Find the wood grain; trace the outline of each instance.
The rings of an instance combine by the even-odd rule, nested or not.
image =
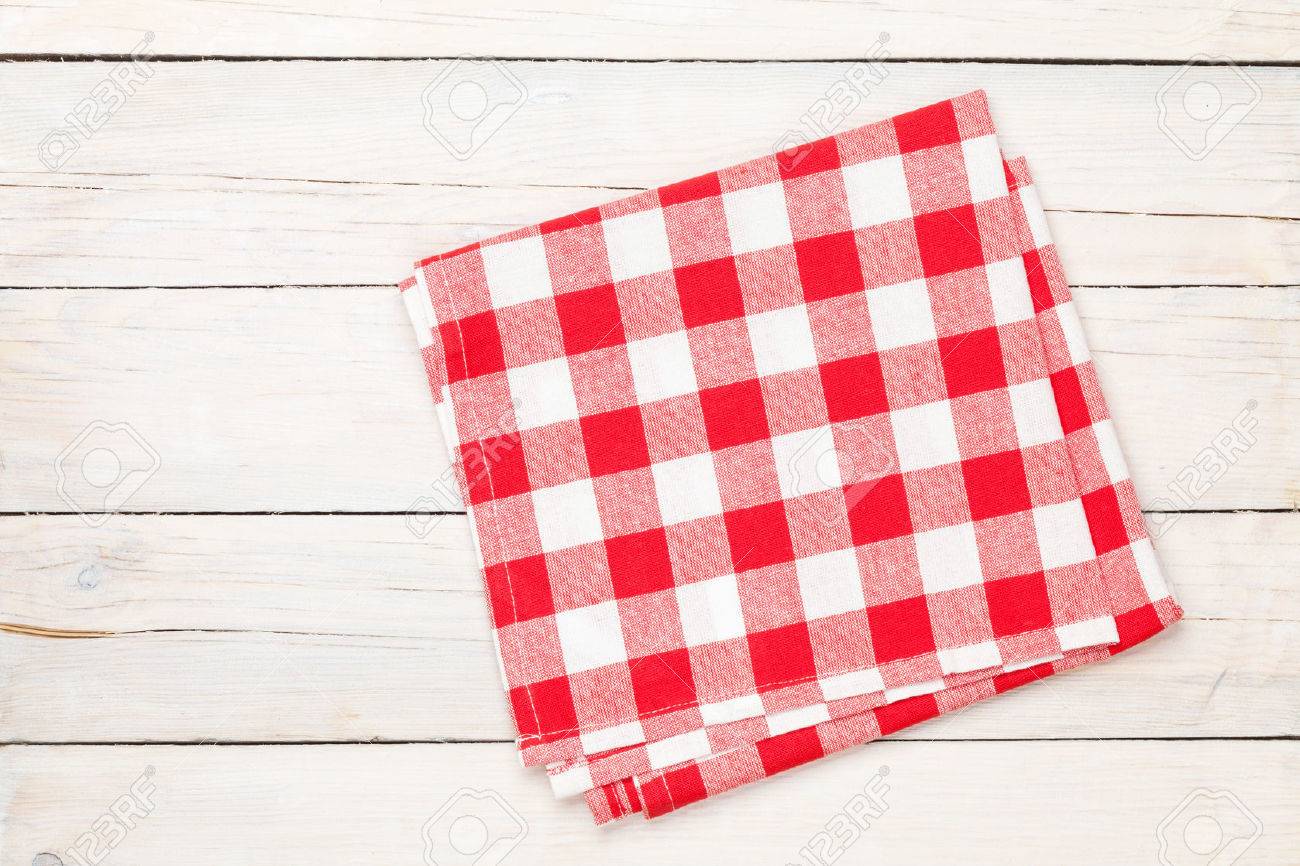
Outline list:
[[[59,456],[89,424],[126,422],[156,452],[162,467],[125,503],[128,511],[404,511],[430,493],[447,466],[413,334],[396,290],[379,286],[334,289],[52,290],[0,292],[0,379],[13,385],[0,392],[2,511],[70,511],[57,486]],[[1191,508],[1294,508],[1300,499],[1300,455],[1294,447],[1300,390],[1294,371],[1300,344],[1300,290],[1284,287],[1240,289],[1192,288],[1080,289],[1078,302],[1142,500],[1174,499],[1166,488],[1253,400],[1256,443]],[[149,462],[139,447],[124,440],[116,448],[125,467]],[[102,510],[102,499],[82,497],[81,509]],[[80,456],[62,461],[75,480]]]
[[[1082,864],[1156,862],[1158,826],[1196,789],[1229,790],[1263,827],[1242,863],[1285,863],[1300,846],[1300,805],[1294,780],[1300,769],[1300,745],[1295,742],[1140,742],[879,743],[831,757],[650,823],[637,819],[595,832],[581,802],[553,800],[542,773],[521,770],[508,744],[376,745],[221,747],[6,747],[0,750],[0,797],[10,803],[0,864],[28,866],[39,851],[65,852],[150,767],[154,808],[117,847],[114,860],[137,863],[171,863],[179,851],[192,866],[258,861],[268,856],[299,862],[421,862],[424,824],[450,801],[449,818],[465,814],[457,789],[500,798],[521,817],[528,831],[506,863],[802,863],[800,852],[884,766],[886,812],[850,846],[842,862],[921,862]],[[1215,802],[1198,799],[1173,831],[1214,809]],[[1230,829],[1226,802],[1214,813]]]
[[[10,662],[0,705],[7,741],[55,742],[508,739],[513,735],[491,650],[486,612],[464,517],[446,517],[422,539],[411,533],[401,516],[121,517],[94,531],[65,516],[0,519],[0,556],[13,567],[0,581],[0,621],[57,629],[111,632],[113,637],[69,639],[0,633],[0,650]],[[1300,549],[1296,515],[1183,515],[1160,539],[1160,552],[1190,619],[1135,652],[1009,695],[902,736],[923,738],[1275,736],[1300,734]]]
[[[422,94],[444,68],[439,62],[158,63],[155,74],[55,173],[45,170],[37,146],[110,71],[110,63],[8,64],[0,67],[0,97],[7,109],[0,135],[0,198],[6,241],[0,252],[0,285],[234,285],[395,283],[411,260],[452,245],[766,153],[849,68],[845,63],[629,64],[519,62],[507,67],[528,90],[528,101],[468,160],[455,159],[424,129]],[[1174,71],[1166,67],[901,63],[835,128],[844,129],[975,88],[986,87],[1007,153],[1028,155],[1050,211],[1058,234],[1073,282],[1091,284],[1300,283],[1300,137],[1292,120],[1300,82],[1287,68],[1250,68],[1263,100],[1203,160],[1189,160],[1159,128],[1156,96]],[[1227,91],[1233,70],[1208,66],[1198,75]]]
[[[1222,0],[1194,0],[1185,3],[1089,0],[1063,5],[1002,0],[953,13],[942,5],[889,2],[860,5],[768,0],[747,3],[561,2],[530,0],[437,3],[436,8],[410,0],[379,5],[360,1],[285,0],[281,2],[213,5],[160,0],[147,4],[116,0],[85,8],[8,2],[0,4],[0,51],[7,53],[128,53],[145,31],[157,31],[155,50],[172,54],[240,56],[458,56],[463,54],[538,57],[653,58],[836,58],[860,56],[879,31],[891,33],[890,48],[897,57],[1139,58],[1181,61],[1198,52],[1231,56],[1239,60],[1277,60],[1295,56],[1297,25],[1281,0],[1253,4],[1248,8]]]
[[[450,249],[524,225],[619,198],[627,189],[541,186],[474,187],[208,178],[23,175],[0,178],[0,206],[7,239],[0,251],[0,286],[165,286],[394,285],[409,275],[412,262],[431,252]],[[1047,216],[1069,277],[1074,285],[1283,285],[1300,283],[1300,220],[1233,216],[1139,214],[1052,211]]]
[[[5,741],[39,743],[405,741],[514,739],[480,598],[467,594],[427,606],[426,637],[404,638],[251,632],[153,632],[104,638],[50,638],[0,632],[0,646],[10,667],[0,699]],[[1189,620],[1141,648],[1100,665],[1078,670],[974,707],[957,718],[923,725],[898,736],[921,739],[1271,737],[1300,735],[1300,627],[1293,621]]]
[[[29,516],[0,518],[0,557],[11,567],[0,574],[0,621],[50,629],[126,633],[172,631],[237,632],[422,639],[437,635],[460,641],[485,640],[482,586],[465,516],[448,515],[434,523],[409,525],[403,515],[119,515],[101,527],[91,529],[72,516]],[[1178,599],[1190,618],[1250,622],[1300,622],[1300,514],[1213,513],[1177,515],[1156,540],[1160,557],[1176,586]]]

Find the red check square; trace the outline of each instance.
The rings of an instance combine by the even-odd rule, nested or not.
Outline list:
[[[928,607],[924,597],[916,597],[883,604],[867,609],[876,660],[882,664],[921,655],[935,651],[935,641],[930,622]]]
[[[693,703],[697,698],[689,656],[686,648],[631,660],[629,664],[633,689],[639,712],[643,714],[661,712],[663,708],[681,707]]]
[[[738,572],[791,561],[794,557],[788,519],[782,503],[778,502],[729,512],[724,515],[734,571]]]
[[[596,477],[649,466],[651,462],[642,415],[639,407],[634,407],[581,417],[580,423],[587,460],[592,477]]]
[[[990,390],[1006,388],[1008,383],[1002,357],[1002,347],[995,326],[967,333],[938,339],[939,350],[949,397],[954,398]]]
[[[557,296],[555,302],[566,353],[571,356],[624,343],[625,338],[617,296],[612,283]]]
[[[551,732],[561,733],[574,731],[579,727],[568,677],[558,677],[512,689],[510,695],[513,714],[521,733],[539,735]]]
[[[812,302],[862,291],[864,287],[864,280],[855,239],[852,231],[799,240],[794,245],[799,274],[805,300]]]
[[[751,379],[733,384],[702,390],[699,395],[710,448],[715,451],[734,446],[769,438],[770,434],[767,422],[762,389],[758,380]]]
[[[945,102],[908,112],[894,118],[893,124],[897,137],[900,152],[905,153],[960,142],[961,137],[954,109],[951,103]]]
[[[728,258],[702,262],[677,268],[674,272],[684,323],[690,328],[738,318],[744,315],[744,303],[734,259]]]
[[[814,676],[816,672],[807,625],[803,622],[749,635],[749,647],[754,669],[754,679],[761,691]]]
[[[617,598],[625,598],[672,588],[674,584],[673,569],[665,530],[661,527],[607,539],[605,545],[611,580]]]
[[[1010,636],[1037,629],[1050,627],[1053,622],[1045,577],[1042,571],[1030,574],[990,581],[984,585],[991,621],[995,635],[1002,637]]]
[[[1019,451],[1008,451],[971,459],[962,462],[962,472],[972,519],[977,521],[1028,510],[1032,506],[1023,459]]]
[[[974,209],[969,204],[952,209],[917,215],[913,222],[924,272],[927,277],[938,276],[984,264],[982,247]]]
[[[889,405],[880,358],[879,354],[874,353],[824,363],[819,368],[829,419],[833,422],[847,421],[888,411]]]

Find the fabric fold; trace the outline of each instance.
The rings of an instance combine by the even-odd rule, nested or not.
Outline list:
[[[1181,616],[1160,573],[1026,162],[1004,160],[982,91],[779,153],[425,259],[400,287],[412,318],[448,452],[481,559],[499,658],[525,765],[546,765],[558,796],[583,794],[598,823],[639,812],[650,818],[1060,671],[1105,658],[1152,635]]]

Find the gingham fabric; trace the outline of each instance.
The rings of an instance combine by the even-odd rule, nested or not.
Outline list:
[[[482,560],[496,643],[525,765],[546,765],[558,795],[584,794],[596,820],[659,814],[1142,641],[1182,615],[1162,580],[1045,222],[1023,161],[1004,162],[983,93],[976,92],[766,158],[651,191],[425,260],[401,287],[416,328],[445,439]]]

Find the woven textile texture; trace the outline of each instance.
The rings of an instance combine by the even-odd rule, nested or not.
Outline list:
[[[1162,578],[1027,165],[1003,157],[982,91],[426,259],[400,287],[415,325],[454,476],[478,545],[499,658],[524,764],[546,766],[558,796],[583,795],[599,823],[638,812],[651,817],[1131,646],[1182,616]]]

